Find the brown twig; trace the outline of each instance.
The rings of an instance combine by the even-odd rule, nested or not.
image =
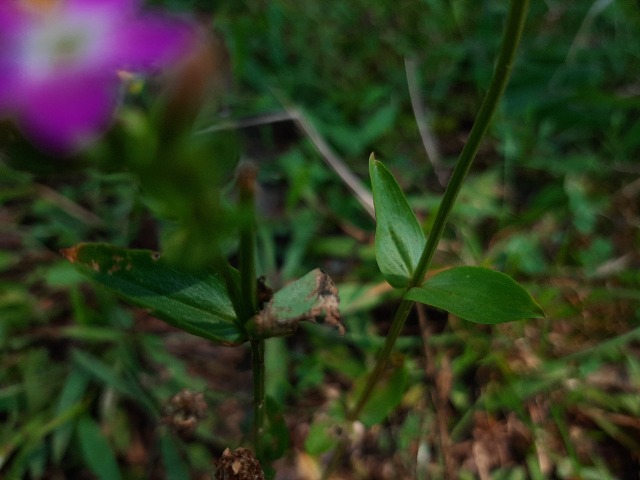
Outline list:
[[[42,184],[35,184],[34,187],[36,193],[44,200],[56,206],[64,211],[69,215],[83,222],[87,225],[96,228],[105,226],[104,220],[94,213],[90,211],[51,188]]]
[[[197,134],[202,134],[225,130],[238,129],[286,121],[294,121],[298,127],[312,143],[325,162],[340,178],[354,194],[356,198],[370,216],[375,219],[372,194],[357,177],[338,156],[303,113],[297,108],[285,105],[286,111],[271,113],[239,120],[234,122],[226,122],[211,126],[198,131]]]
[[[346,166],[345,162],[341,160],[312,124],[300,110],[294,108],[289,110],[296,123],[314,145],[323,158],[325,162],[341,179],[354,194],[357,200],[371,217],[375,219],[373,199],[372,193],[366,188],[358,177]]]
[[[215,124],[197,131],[196,134],[202,134],[211,133],[219,131],[232,130],[236,130],[255,126],[266,125],[274,123],[290,121],[294,120],[291,113],[287,111],[278,111],[259,115],[251,116],[234,121],[227,121]]]

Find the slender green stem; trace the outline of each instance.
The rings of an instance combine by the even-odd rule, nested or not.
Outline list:
[[[241,305],[239,314],[242,316],[241,321],[243,325],[256,314],[258,310],[256,268],[256,255],[257,233],[255,213],[256,169],[252,164],[243,164],[238,167],[238,180],[239,202],[242,213],[245,217],[240,230],[240,242],[239,257]],[[264,461],[264,451],[263,446],[265,415],[265,366],[264,359],[265,345],[264,340],[251,340],[253,384],[253,403],[254,407],[253,436],[255,452],[257,457],[260,461]]]
[[[427,271],[448,220],[451,211],[462,185],[506,87],[510,76],[517,48],[523,31],[530,0],[512,0],[510,6],[500,50],[491,82],[471,131],[467,142],[457,162],[446,189],[432,228],[416,269],[407,290],[421,284]],[[403,300],[396,311],[391,327],[373,370],[369,376],[367,382],[354,407],[348,412],[347,419],[353,421],[357,419],[370,397],[376,384],[380,380],[393,348],[413,305],[413,301]],[[341,456],[345,443],[341,443],[334,453],[334,457]],[[328,468],[324,474],[324,478],[328,478],[329,473]],[[337,463],[334,458],[330,465],[334,467]]]
[[[239,263],[240,269],[240,288],[244,302],[243,323],[257,313],[257,298],[256,261],[256,249],[257,239],[255,213],[256,169],[252,164],[241,164],[238,169],[238,177],[239,201],[243,220],[240,235]]]
[[[391,327],[373,370],[369,375],[368,380],[355,405],[347,414],[347,420],[352,421],[357,420],[361,412],[368,400],[378,380],[381,378],[388,359],[399,335],[403,327],[405,321],[414,303],[408,300],[403,300],[396,311]]]
[[[446,225],[453,206],[483,138],[488,128],[509,80],[517,48],[523,31],[530,0],[513,0],[511,3],[501,47],[498,57],[489,89],[485,96],[467,141],[456,164],[436,216],[433,226],[409,287],[421,284],[430,264]]]
[[[251,340],[253,380],[253,397],[254,409],[253,430],[254,444],[256,457],[262,462],[264,461],[264,450],[263,445],[265,417],[265,364],[264,360],[265,344],[265,340]]]

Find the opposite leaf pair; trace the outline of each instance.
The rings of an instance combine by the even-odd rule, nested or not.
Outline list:
[[[396,180],[381,162],[377,161],[372,154],[369,165],[376,215],[375,251],[378,265],[385,279],[395,288],[407,288],[404,299],[419,302],[445,310],[465,320],[483,324],[495,324],[544,316],[542,310],[525,290],[507,275],[487,268],[466,266],[451,268],[435,275],[423,283],[421,278],[413,280],[425,245],[425,236],[414,214]]]

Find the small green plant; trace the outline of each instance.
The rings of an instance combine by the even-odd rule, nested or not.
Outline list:
[[[164,240],[168,250],[164,253],[95,243],[83,243],[64,249],[62,253],[84,276],[179,329],[221,345],[232,347],[250,343],[252,355],[253,395],[253,449],[267,471],[270,462],[282,455],[286,443],[280,411],[265,394],[265,342],[296,332],[301,322],[322,319],[343,334],[345,329],[339,313],[339,293],[331,278],[318,268],[274,292],[256,275],[260,219],[256,211],[257,172],[249,163],[236,166],[235,197],[226,190],[223,173],[215,172],[203,179],[203,154],[216,150],[218,136],[205,145],[180,132],[169,138],[147,130],[144,121],[132,114],[122,119],[138,137],[129,142],[123,163],[139,177],[149,205],[161,217],[170,210],[173,222]],[[375,256],[380,272],[401,298],[388,334],[374,364],[344,412],[345,429],[359,419],[368,425],[379,422],[397,402],[408,373],[401,367],[385,379],[385,368],[411,309],[416,302],[449,312],[464,320],[489,325],[545,316],[527,291],[505,274],[483,267],[461,266],[428,275],[430,265],[460,191],[508,81],[528,9],[528,0],[512,0],[492,82],[428,231],[420,225],[400,186],[384,164],[370,155],[369,170],[376,216]],[[78,423],[78,435],[87,444],[102,445],[98,424],[85,414]],[[99,459],[92,450],[83,453],[93,470],[117,471],[114,455]],[[75,360],[106,377],[112,378],[96,359],[78,352]],[[65,391],[75,399],[87,386],[80,373],[70,379]],[[39,136],[61,148],[75,147],[74,138],[51,138],[48,130]],[[236,163],[234,152],[222,152],[220,164],[230,170]],[[170,110],[166,104],[158,108],[155,128],[164,135],[162,115]],[[324,476],[335,468],[346,440],[339,443]],[[385,382],[390,396],[372,398],[379,382]],[[137,392],[112,379],[124,395],[136,396]],[[60,422],[75,411],[66,411],[64,403],[59,409]],[[54,427],[45,424],[42,435]],[[172,449],[169,439],[162,448]],[[66,140],[60,146],[54,140]]]
[[[344,328],[340,320],[338,292],[331,279],[322,270],[315,270],[274,293],[256,277],[257,223],[255,208],[256,173],[250,165],[240,165],[237,172],[237,202],[235,206],[219,207],[219,215],[227,219],[236,216],[240,221],[227,221],[226,228],[238,236],[237,264],[233,267],[216,238],[211,239],[210,264],[184,270],[173,260],[150,251],[134,250],[100,244],[81,244],[63,251],[64,256],[84,274],[129,302],[144,308],[176,327],[221,345],[234,346],[249,342],[252,350],[254,385],[253,445],[258,458],[266,464],[278,456],[267,439],[273,435],[265,391],[265,340],[295,332],[299,322],[322,317],[343,332]],[[526,16],[528,2],[513,0],[502,45],[492,82],[469,139],[459,159],[432,225],[426,236],[397,182],[382,163],[371,156],[369,166],[376,216],[375,252],[379,269],[390,285],[402,291],[402,299],[375,367],[345,416],[350,423],[359,419],[383,373],[398,336],[414,303],[418,302],[448,311],[465,320],[483,324],[495,324],[543,316],[541,309],[524,289],[506,275],[482,267],[458,267],[443,271],[424,280],[432,258],[460,189],[506,85]],[[220,191],[215,204],[223,205],[224,197]]]

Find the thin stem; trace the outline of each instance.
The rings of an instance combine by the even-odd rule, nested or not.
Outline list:
[[[347,414],[347,420],[352,421],[357,420],[361,412],[368,400],[377,382],[382,376],[382,374],[395,343],[401,331],[405,321],[414,303],[408,300],[403,300],[400,304],[395,315],[390,329],[373,371],[369,375],[368,380],[355,405]]]
[[[264,360],[265,344],[265,340],[251,340],[253,383],[253,404],[254,410],[253,431],[255,454],[259,461],[264,462],[264,452],[263,445],[265,417],[265,365]]]
[[[238,175],[239,203],[243,220],[240,232],[239,264],[240,268],[240,288],[244,302],[242,323],[244,323],[257,313],[257,298],[256,261],[256,251],[257,239],[255,213],[255,197],[257,172],[254,165],[247,163],[238,166]]]
[[[240,231],[240,241],[239,258],[241,304],[239,313],[243,325],[257,313],[256,247],[257,243],[255,204],[256,180],[257,174],[255,166],[248,164],[241,164],[238,169],[239,206],[244,217]],[[254,408],[253,437],[256,457],[261,461],[265,460],[263,446],[265,415],[265,366],[264,359],[265,345],[264,340],[251,340],[253,384],[253,404]]]
[[[488,128],[509,80],[517,48],[523,31],[529,4],[529,0],[513,0],[511,3],[501,47],[491,82],[469,136],[468,140],[461,153],[444,194],[431,231],[415,272],[410,283],[410,287],[421,284],[443,233],[453,206],[483,138]]]
[[[506,87],[510,76],[517,48],[523,31],[530,0],[512,0],[500,49],[491,82],[464,148],[460,155],[446,189],[431,231],[415,272],[406,290],[421,285],[441,237],[458,194]],[[381,378],[394,345],[413,306],[413,301],[403,300],[396,311],[391,327],[373,370],[369,376],[365,386],[352,410],[348,412],[347,419],[353,422],[357,419],[365,406],[376,384]],[[344,443],[340,443],[333,456],[340,457],[345,449]],[[330,472],[326,470],[323,478],[328,478]],[[338,462],[333,459],[330,465],[335,466]]]

